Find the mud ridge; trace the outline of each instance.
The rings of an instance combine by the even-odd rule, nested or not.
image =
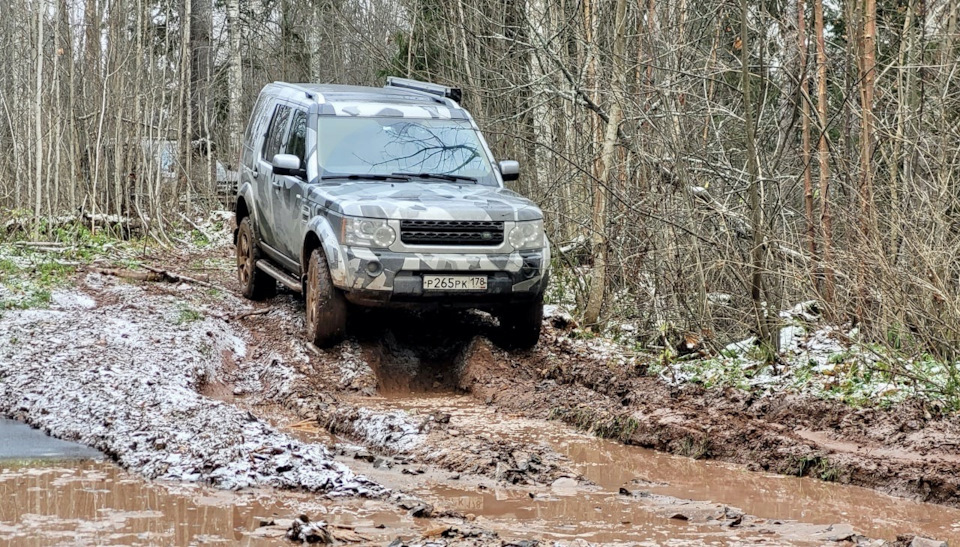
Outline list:
[[[320,419],[328,431],[358,441],[377,453],[403,456],[406,460],[438,467],[449,471],[489,477],[508,484],[538,486],[549,484],[561,478],[574,478],[580,483],[586,480],[567,466],[566,459],[548,447],[530,443],[524,443],[463,432],[450,424],[450,414],[432,413],[425,416],[413,417],[399,411],[380,412],[369,409],[341,403]]]
[[[348,439],[381,456],[401,456],[403,461],[432,466],[452,472],[474,474],[511,484],[530,485],[545,485],[563,477],[583,479],[566,464],[565,458],[548,447],[470,434],[469,427],[460,428],[445,414],[412,415],[401,409],[377,409],[377,401],[360,399],[350,402],[313,387],[309,376],[291,369],[278,375],[285,379],[281,390],[274,386],[265,388],[265,399],[280,405],[299,419],[311,420],[330,433]]]

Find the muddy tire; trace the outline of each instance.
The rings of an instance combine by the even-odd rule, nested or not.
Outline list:
[[[500,325],[498,333],[499,345],[508,349],[529,349],[536,345],[540,336],[543,317],[543,303],[538,298],[535,302],[517,305],[502,309],[497,315]]]
[[[253,300],[263,300],[275,296],[276,292],[276,281],[266,273],[256,268],[256,261],[261,257],[257,246],[250,217],[244,217],[238,228],[236,247],[236,253],[238,272],[238,279],[243,297]]]
[[[319,347],[329,347],[340,341],[345,335],[347,315],[347,302],[342,292],[333,285],[326,259],[321,249],[315,249],[311,254],[309,259],[305,291],[306,309],[306,339]]]

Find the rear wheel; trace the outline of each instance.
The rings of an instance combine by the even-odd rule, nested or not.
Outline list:
[[[315,249],[311,254],[309,259],[306,286],[306,335],[308,340],[319,347],[328,347],[340,341],[345,336],[347,313],[347,302],[342,292],[333,285],[326,259],[321,249]]]
[[[543,305],[541,299],[533,302],[515,305],[502,309],[497,315],[500,325],[499,331],[500,345],[510,349],[529,349],[536,345],[540,336],[543,317]]]
[[[243,218],[238,228],[236,248],[236,253],[238,272],[238,278],[243,296],[253,300],[261,300],[273,297],[276,293],[276,281],[266,273],[256,268],[256,261],[260,258],[250,217]]]

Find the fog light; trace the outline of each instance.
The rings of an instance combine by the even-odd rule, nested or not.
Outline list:
[[[540,267],[539,260],[535,260],[528,258],[524,258],[523,268],[522,266],[521,272],[525,279],[530,279],[539,273]]]
[[[367,273],[371,276],[375,277],[379,275],[382,271],[382,266],[380,262],[376,261],[369,261],[366,266]]]

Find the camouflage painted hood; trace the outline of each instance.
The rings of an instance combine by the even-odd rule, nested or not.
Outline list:
[[[310,186],[309,195],[312,201],[342,215],[389,219],[478,220],[512,221],[542,219],[542,212],[533,202],[507,189],[468,183],[464,184],[437,182],[390,182],[349,181],[342,183],[328,183]]]

